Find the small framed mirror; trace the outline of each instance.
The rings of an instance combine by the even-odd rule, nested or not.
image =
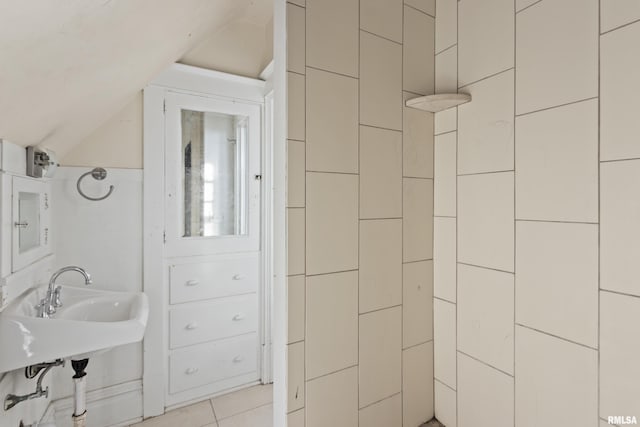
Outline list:
[[[183,214],[184,228],[183,237],[195,237],[241,236],[247,234],[247,195],[248,166],[247,147],[249,116],[181,109],[182,179],[184,201]]]

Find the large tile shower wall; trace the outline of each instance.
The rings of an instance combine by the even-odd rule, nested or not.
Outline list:
[[[416,427],[433,417],[433,334],[432,327],[433,273],[432,256],[433,202],[433,115],[403,107],[404,99],[434,92],[434,68],[435,0],[290,0],[287,5],[288,59],[288,344],[288,423],[290,427],[384,427],[395,426]]]
[[[436,0],[436,92],[463,92],[472,94],[473,102],[435,115],[434,220],[434,361],[436,417],[448,427],[535,427],[554,424],[566,427],[595,427],[609,425],[609,416],[640,416],[640,342],[637,334],[640,317],[640,109],[633,89],[640,71],[640,2],[627,0]]]

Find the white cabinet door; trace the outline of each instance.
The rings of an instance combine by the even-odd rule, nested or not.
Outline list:
[[[260,178],[261,105],[168,91],[165,100],[165,159],[166,179],[165,188],[166,223],[165,237],[166,241],[165,254],[168,258],[223,253],[259,251],[260,247]]]

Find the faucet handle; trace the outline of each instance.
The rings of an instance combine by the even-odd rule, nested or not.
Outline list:
[[[61,286],[57,286],[56,288],[55,286],[54,292],[52,298],[52,305],[57,308],[61,307],[63,304],[61,300],[61,293],[62,289]]]
[[[50,317],[49,308],[48,310],[49,305],[47,301],[47,297],[40,300],[40,302],[34,307],[36,310],[36,316],[40,318],[46,318]]]

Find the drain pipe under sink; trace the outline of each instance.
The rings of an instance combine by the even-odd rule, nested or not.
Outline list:
[[[87,415],[86,406],[86,374],[85,370],[89,361],[87,358],[82,360],[72,360],[71,363],[75,373],[73,377],[74,385],[74,412],[72,417],[73,421],[73,427],[86,427],[86,419]]]

